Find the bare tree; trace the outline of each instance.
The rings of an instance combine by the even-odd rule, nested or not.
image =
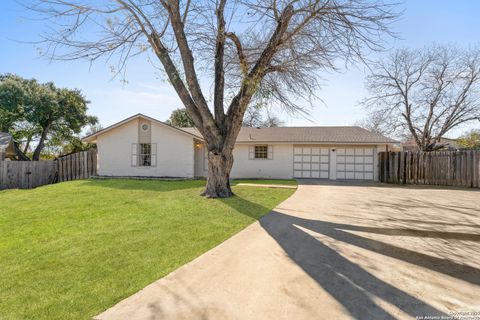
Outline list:
[[[425,151],[434,150],[442,147],[440,140],[447,132],[469,122],[480,121],[480,51],[476,48],[464,50],[452,47],[435,46],[418,50],[401,49],[394,52],[389,58],[374,64],[372,73],[367,79],[367,87],[371,95],[362,103],[370,113],[370,119],[377,124],[380,131],[400,136],[413,138],[420,149]]]
[[[181,0],[107,0],[103,1],[73,0],[39,0],[35,5],[28,5],[31,9],[46,16],[54,31],[43,35],[45,55],[55,59],[73,60],[82,58],[92,61],[104,57],[117,59],[116,72],[123,73],[128,59],[144,52],[152,52],[159,62],[161,70],[168,78],[205,140],[208,151],[208,178],[204,195],[208,197],[227,197],[233,194],[228,181],[233,162],[232,152],[247,106],[264,92],[290,110],[300,109],[303,101],[310,101],[319,85],[318,72],[335,68],[333,63],[339,60],[350,61],[363,58],[367,51],[382,49],[381,34],[389,33],[389,23],[396,18],[395,5],[381,0],[210,0],[201,1]],[[211,80],[211,99],[207,99],[202,83]]]

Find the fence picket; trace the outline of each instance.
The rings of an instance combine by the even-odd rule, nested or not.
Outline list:
[[[387,183],[406,184],[442,185],[459,186],[475,188],[480,188],[480,151],[467,150],[463,151],[414,152],[379,152],[379,158],[380,164],[378,167],[380,180]]]

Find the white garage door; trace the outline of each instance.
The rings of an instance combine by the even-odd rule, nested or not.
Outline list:
[[[329,178],[329,148],[312,147],[294,146],[294,161],[293,165],[294,169],[294,177],[299,178]]]
[[[340,148],[336,150],[336,178],[340,179],[374,180],[374,148]]]

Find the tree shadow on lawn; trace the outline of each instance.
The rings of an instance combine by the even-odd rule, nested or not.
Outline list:
[[[344,257],[336,251],[302,230],[304,228],[342,242],[414,264],[476,284],[480,284],[480,270],[443,259],[433,257],[353,234],[342,230],[354,230],[359,231],[361,227],[304,219],[273,211],[259,221],[262,226],[277,242],[284,250],[290,258],[324,289],[346,308],[353,317],[360,319],[395,319],[395,317],[384,310],[371,298],[375,296],[397,307],[412,317],[423,316],[447,316],[442,311],[391,285],[376,277],[363,268]],[[369,229],[365,232],[377,231]]]
[[[124,190],[136,190],[153,191],[164,192],[200,188],[205,186],[205,180],[177,180],[143,179],[114,179],[92,179],[84,180],[79,183],[79,187],[84,186],[99,187]]]
[[[263,216],[269,213],[273,208],[268,208],[264,206],[250,201],[237,195],[228,198],[217,199],[240,213],[256,220],[258,220]]]

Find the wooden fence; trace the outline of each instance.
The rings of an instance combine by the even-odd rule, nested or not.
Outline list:
[[[29,189],[48,184],[66,181],[82,179],[86,179],[96,175],[96,150],[89,150],[62,157],[55,160],[31,161],[0,161],[0,190],[5,189]]]
[[[90,150],[73,154],[56,159],[57,164],[58,182],[69,181],[73,180],[86,179],[96,175],[97,160],[96,150]]]
[[[379,179],[381,182],[401,184],[416,184],[433,185],[456,186],[476,188],[480,188],[480,151],[467,150],[463,151],[448,151],[426,152],[379,152]]]
[[[47,160],[45,161],[0,161],[0,190],[5,189],[25,189],[34,188],[42,185],[54,183],[56,179],[56,165],[54,160]]]

